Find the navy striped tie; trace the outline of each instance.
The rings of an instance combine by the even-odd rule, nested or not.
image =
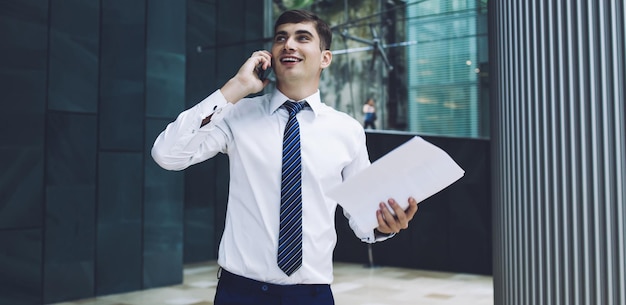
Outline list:
[[[281,195],[280,218],[278,253],[277,263],[280,268],[289,276],[301,267],[302,261],[302,211],[301,178],[300,135],[298,122],[295,115],[303,108],[305,103],[299,103],[288,101],[282,105],[289,111],[289,117],[284,132],[283,145]]]

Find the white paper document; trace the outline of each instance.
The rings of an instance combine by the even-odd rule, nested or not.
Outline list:
[[[360,173],[348,179],[327,193],[329,197],[337,201],[340,206],[355,220],[360,229],[366,232],[378,227],[376,216],[380,201],[386,203],[389,198],[395,199],[405,210],[408,206],[408,197],[414,197],[418,203],[439,192],[459,179],[464,175],[464,171],[445,151],[417,136],[393,150],[374,162],[367,168]]]

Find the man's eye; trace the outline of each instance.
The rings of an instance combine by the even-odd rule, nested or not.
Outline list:
[[[298,39],[302,41],[305,41],[310,40],[308,36],[300,36]]]
[[[275,41],[277,42],[281,42],[285,40],[286,39],[282,36],[277,36],[276,38],[275,36]]]

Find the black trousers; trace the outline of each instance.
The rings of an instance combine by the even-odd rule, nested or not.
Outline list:
[[[334,299],[329,284],[316,284],[308,285],[304,284],[292,285],[278,285],[257,281],[233,274],[221,268],[221,274],[219,278],[217,289],[214,301],[214,305],[334,305]]]
[[[363,127],[365,128],[365,129],[369,127],[373,129],[376,129],[375,121],[371,120],[367,120],[369,121],[364,121]]]

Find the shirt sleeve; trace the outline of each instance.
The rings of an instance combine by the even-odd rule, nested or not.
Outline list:
[[[357,145],[359,148],[355,158],[349,165],[345,167],[342,173],[344,180],[358,173],[368,167],[371,163],[369,159],[369,155],[366,144],[365,134],[360,128]],[[358,238],[362,241],[368,243],[373,243],[385,240],[394,236],[395,234],[377,236],[373,230],[364,233],[358,226],[352,217],[344,210],[343,214],[348,219],[350,227]]]
[[[354,232],[357,237],[363,242],[368,243],[373,243],[383,241],[395,236],[395,233],[389,234],[384,234],[376,235],[375,230],[371,230],[367,232],[361,231],[354,220],[351,217],[349,213],[344,210],[343,212],[345,217],[348,219],[350,227]]]
[[[220,125],[232,104],[227,102],[219,89],[199,103],[179,114],[175,121],[169,123],[156,139],[151,150],[151,154],[156,163],[163,168],[169,170],[182,170],[192,165],[208,159],[220,152],[225,152],[227,143],[230,136],[227,128]],[[202,127],[202,122],[207,117],[211,118],[209,123]]]

